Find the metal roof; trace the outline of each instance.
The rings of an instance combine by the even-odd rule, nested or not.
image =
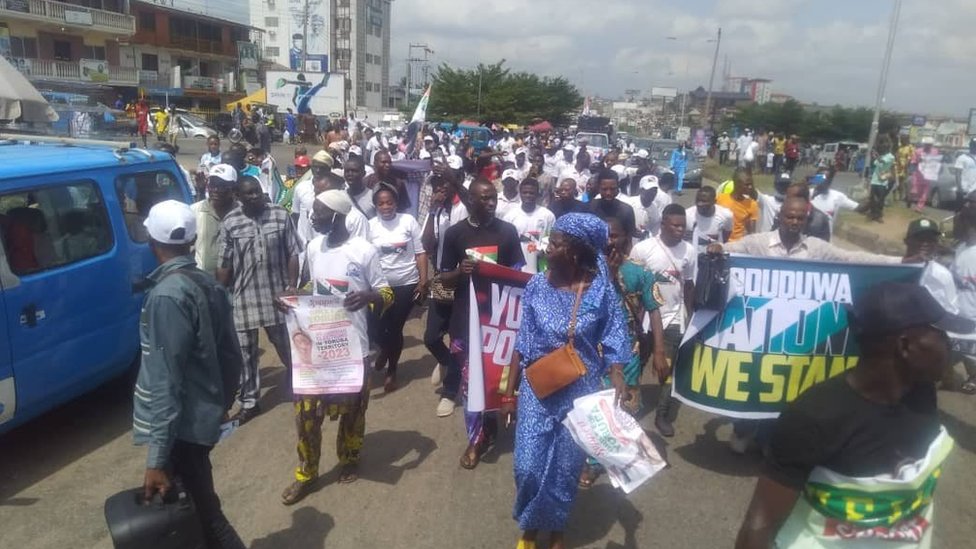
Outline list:
[[[103,145],[60,144],[46,143],[25,143],[21,141],[0,141],[0,180],[56,173],[72,172],[104,167],[162,162],[175,162],[167,152],[141,149],[120,149]]]

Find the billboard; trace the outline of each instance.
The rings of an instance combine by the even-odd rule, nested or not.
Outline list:
[[[290,108],[297,113],[310,113],[317,116],[328,116],[333,113],[345,113],[345,76],[337,73],[309,73],[294,71],[267,71],[266,77],[267,100],[269,104],[276,105],[281,113]]]
[[[969,114],[967,131],[967,135],[971,136],[976,135],[976,108],[971,108]]]
[[[310,71],[309,66],[302,67],[303,51],[307,47],[307,60],[319,59],[328,55],[329,49],[327,20],[326,15],[328,9],[323,0],[288,0],[287,13],[282,30],[289,33],[291,42],[289,49],[289,67],[293,70],[301,70]],[[320,72],[328,72],[328,62],[320,63]],[[307,37],[303,34],[307,32]]]
[[[675,98],[677,95],[677,89],[672,87],[651,87],[651,96],[657,98]]]

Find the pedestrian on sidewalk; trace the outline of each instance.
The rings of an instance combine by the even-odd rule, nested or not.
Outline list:
[[[216,277],[219,261],[220,231],[222,221],[231,211],[239,206],[234,193],[237,183],[237,171],[231,166],[227,164],[216,164],[209,169],[208,173],[206,198],[194,203],[191,208],[195,214],[198,231],[198,237],[194,246],[197,267]]]
[[[964,207],[955,218],[954,227],[959,243],[956,253],[950,268],[956,286],[959,314],[971,320],[976,320],[976,191],[967,196]],[[958,339],[960,357],[966,370],[967,378],[959,389],[966,394],[976,394],[976,333],[969,333]]]
[[[133,426],[135,443],[148,445],[143,497],[148,500],[157,492],[163,497],[171,489],[173,477],[178,478],[194,502],[208,548],[243,549],[245,545],[225,516],[214,488],[210,452],[219,439],[221,421],[233,403],[243,364],[228,293],[212,276],[195,267],[191,249],[196,237],[196,218],[188,205],[169,199],[152,207],[144,223],[149,237],[149,247],[160,265],[148,277],[153,284],[146,297],[140,318],[141,360],[133,398]]]
[[[780,416],[772,436],[764,466],[736,540],[735,548],[837,546],[863,541],[875,546],[928,547],[932,544],[934,505],[932,495],[954,442],[940,422],[935,385],[949,364],[950,350],[948,332],[973,332],[974,322],[947,312],[918,284],[882,282],[860,297],[848,312],[851,330],[862,352],[857,367],[805,391]]]
[[[592,214],[568,213],[556,221],[548,249],[549,272],[534,275],[528,283],[522,298],[522,320],[517,336],[507,385],[503,390],[501,416],[510,422],[515,411],[515,391],[518,386],[518,414],[514,455],[516,494],[513,515],[522,531],[518,549],[535,549],[539,530],[550,532],[549,548],[565,548],[564,535],[586,457],[561,421],[572,407],[574,399],[600,391],[608,375],[618,403],[628,399],[623,368],[631,359],[631,349],[626,317],[619,294],[613,284],[603,252],[608,242],[607,225]],[[523,370],[550,353],[566,346],[570,341],[586,368],[586,375],[543,399],[536,395]],[[631,236],[624,230],[624,238]]]
[[[283,315],[275,306],[275,296],[293,289],[299,277],[299,257],[301,246],[295,227],[287,211],[278,205],[268,203],[260,183],[256,178],[245,176],[240,179],[237,187],[240,206],[232,210],[222,221],[217,279],[232,292],[234,307],[234,319],[244,359],[239,400],[241,408],[236,416],[242,425],[260,413],[258,401],[260,394],[258,331],[263,328],[283,365],[290,371],[290,347]]]
[[[350,316],[353,327],[360,340],[363,357],[363,387],[359,393],[334,395],[296,395],[294,399],[295,424],[297,429],[299,464],[295,471],[295,480],[281,493],[282,503],[288,506],[296,503],[310,493],[318,477],[321,454],[322,424],[326,416],[339,423],[336,441],[336,451],[340,467],[339,484],[346,484],[358,481],[358,467],[365,436],[365,422],[369,396],[368,354],[370,347],[368,324],[369,306],[381,314],[393,303],[393,292],[384,274],[377,249],[363,238],[352,237],[346,227],[345,217],[354,209],[353,199],[344,190],[332,189],[317,195],[313,207],[312,224],[319,235],[309,242],[307,255],[313,295],[344,295],[343,305]],[[279,295],[295,295],[296,291],[291,288]]]
[[[377,371],[387,371],[383,389],[388,393],[397,389],[397,369],[404,344],[404,326],[415,304],[425,297],[428,290],[428,260],[422,244],[422,231],[412,214],[396,212],[399,198],[395,189],[386,183],[380,183],[372,195],[378,216],[370,220],[370,241],[379,251],[380,265],[393,293],[393,304],[381,315],[377,310],[377,337],[380,350],[374,366]]]
[[[672,151],[670,158],[670,168],[675,175],[676,185],[675,192],[678,196],[682,196],[685,175],[688,159],[688,154],[685,142],[680,142],[677,148]]]

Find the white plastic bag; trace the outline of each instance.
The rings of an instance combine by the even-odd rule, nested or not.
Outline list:
[[[596,459],[606,470],[613,486],[618,487],[628,494],[668,465],[635,419],[614,404],[614,390],[610,389],[579,398],[574,401],[574,406],[562,423],[570,432],[577,444],[589,455]]]

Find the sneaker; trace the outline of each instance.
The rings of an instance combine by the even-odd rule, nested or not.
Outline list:
[[[433,370],[430,381],[433,386],[437,386],[442,383],[445,369],[444,365],[437,364]]]
[[[669,438],[675,436],[675,431],[672,423],[662,416],[657,416],[654,423],[655,427],[660,434],[665,437]]]
[[[445,398],[441,398],[438,404],[436,409],[436,413],[438,417],[448,417],[452,415],[454,411],[456,404],[452,399]]]
[[[738,436],[734,431],[729,442],[729,447],[732,452],[738,455],[744,455],[748,450],[753,437],[749,436]]]

